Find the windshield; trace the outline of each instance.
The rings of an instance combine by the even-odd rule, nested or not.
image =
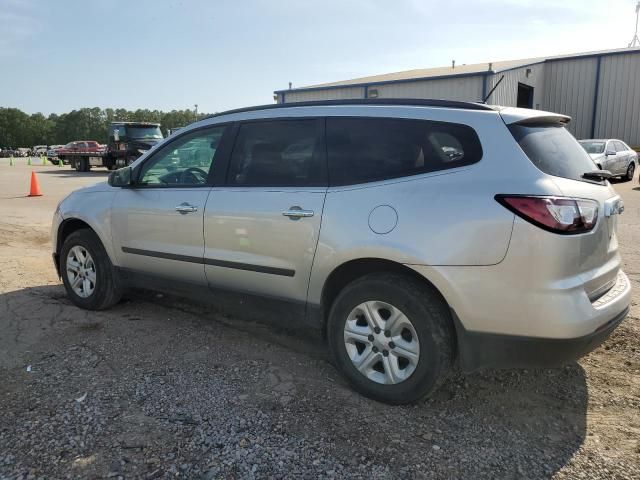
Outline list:
[[[578,143],[580,143],[587,153],[592,154],[599,154],[604,153],[605,146],[605,142],[582,141]]]
[[[147,126],[143,127],[129,126],[128,125],[127,130],[128,137],[132,139],[162,139],[163,137],[160,128],[157,126]]]
[[[569,131],[560,125],[530,126],[514,124],[508,127],[522,149],[535,166],[546,174],[575,180],[586,181],[582,176],[585,172],[590,172],[598,169],[595,163]]]

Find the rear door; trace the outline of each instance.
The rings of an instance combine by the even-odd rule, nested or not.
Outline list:
[[[186,133],[176,138],[148,158],[136,171],[137,183],[131,188],[123,188],[116,194],[112,208],[113,238],[120,266],[134,272],[196,284],[206,285],[203,251],[204,247],[203,218],[206,201],[211,189],[211,174],[215,168],[226,126],[215,126]]]
[[[238,132],[231,157],[225,186],[213,189],[207,201],[204,218],[205,254],[205,273],[210,286],[215,289],[243,291],[267,297],[291,300],[303,307],[306,301],[309,277],[318,240],[327,185],[326,160],[324,137],[324,119],[308,118],[243,122],[237,126]]]

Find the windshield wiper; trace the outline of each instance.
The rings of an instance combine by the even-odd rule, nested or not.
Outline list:
[[[582,178],[584,178],[590,180],[606,180],[612,177],[612,175],[610,171],[606,170],[596,170],[592,171],[586,172],[582,174]]]

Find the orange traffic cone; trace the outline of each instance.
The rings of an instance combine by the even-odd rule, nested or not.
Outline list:
[[[42,196],[37,178],[35,172],[32,171],[31,177],[30,188],[30,192],[28,196],[31,197],[38,196]]]

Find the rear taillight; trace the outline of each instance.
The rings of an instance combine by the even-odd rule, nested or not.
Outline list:
[[[561,234],[578,234],[590,231],[595,227],[598,216],[598,202],[591,200],[567,197],[511,195],[496,195],[495,199],[504,206],[525,220],[546,230]]]

